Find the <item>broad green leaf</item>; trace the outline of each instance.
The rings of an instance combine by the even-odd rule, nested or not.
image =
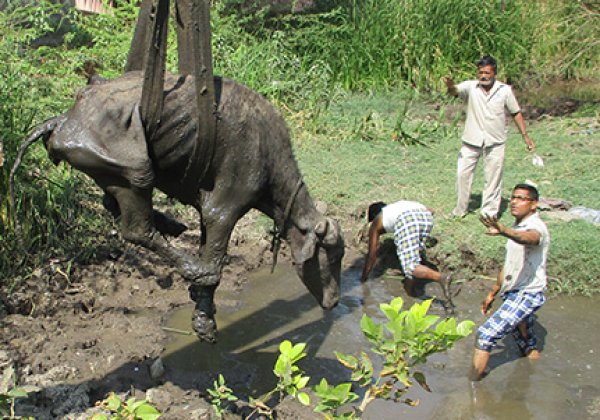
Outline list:
[[[336,351],[335,354],[339,362],[346,367],[352,370],[355,370],[358,366],[358,360],[352,355],[345,355]]]
[[[438,324],[435,329],[435,333],[441,335],[445,335],[452,334],[455,332],[456,326],[456,320],[453,318],[448,318],[438,323]]]
[[[116,411],[121,407],[122,403],[120,399],[113,393],[112,392],[106,400],[106,407],[111,411]]]
[[[390,303],[390,306],[392,306],[396,312],[400,312],[401,308],[402,310],[403,304],[404,302],[402,297],[396,297],[392,299]]]
[[[409,312],[406,317],[405,319],[404,330],[404,337],[409,338],[414,337],[417,331],[416,330],[416,322],[414,314]]]
[[[127,405],[128,407],[130,412],[134,412],[146,403],[146,401],[145,400],[135,401],[135,398],[131,398],[127,401]]]
[[[394,320],[398,315],[398,313],[391,305],[387,304],[380,304],[380,309],[389,320]]]
[[[278,376],[283,376],[285,373],[287,369],[288,365],[284,359],[283,357],[279,357],[276,362],[274,369],[275,374]]]
[[[160,411],[159,411],[149,403],[145,401],[144,399],[143,404],[139,405],[136,411],[136,414],[160,414]]]
[[[470,335],[475,325],[474,321],[469,320],[465,320],[465,321],[460,322],[456,329],[457,333],[458,334],[464,337]]]
[[[299,377],[296,384],[296,387],[299,389],[305,388],[308,383],[310,379],[310,377],[306,376],[302,377]]]
[[[394,342],[397,342],[402,340],[404,336],[405,323],[404,321],[405,317],[399,317],[393,320],[392,320],[385,324],[385,328],[392,334]]]
[[[420,323],[419,327],[419,331],[423,331],[422,332],[426,331],[438,321],[439,317],[434,315],[428,315],[423,318]]]
[[[136,419],[138,418],[141,420],[154,420],[158,419],[161,415],[162,414],[155,414],[147,413],[149,414],[144,414],[136,415]]]
[[[380,340],[383,336],[383,327],[377,324],[369,317],[365,314],[361,319],[360,324],[362,330],[366,337],[371,341],[376,342]]]
[[[285,340],[281,342],[279,348],[281,354],[288,354],[292,349],[292,344],[289,340]]]
[[[409,311],[417,318],[422,318],[425,316],[431,305],[433,300],[429,299],[420,304],[416,303],[411,307]]]
[[[295,345],[294,345],[290,352],[290,356],[289,356],[292,362],[293,363],[305,356],[306,355],[302,353],[306,347],[306,343],[299,343]]]
[[[384,377],[393,375],[396,373],[397,369],[393,366],[386,366],[382,368],[379,374],[380,377]]]
[[[364,352],[361,352],[361,362],[364,372],[370,377],[372,376],[373,372],[373,364],[371,360],[368,355]]]
[[[300,402],[301,403],[306,406],[309,406],[310,404],[310,398],[307,393],[301,392],[299,393],[298,393],[297,397]]]
[[[328,391],[329,387],[329,385],[326,379],[324,378],[322,378],[319,384],[318,384],[314,387],[314,391],[318,394],[320,394]]]
[[[413,374],[413,378],[420,384],[423,389],[429,392],[432,392],[431,389],[426,382],[426,379],[424,374],[420,372],[414,372]]]
[[[147,403],[146,403],[140,406],[139,406],[137,410],[135,410],[135,415],[142,418],[146,420],[153,420],[159,417],[160,416],[160,412],[149,404]]]
[[[407,387],[413,386],[409,378],[408,374],[408,370],[409,369],[405,368],[403,369],[398,369],[395,375],[394,376],[398,382],[402,383],[403,384]]]
[[[363,370],[356,370],[352,372],[351,377],[351,381],[356,382],[362,383],[365,379],[365,375]]]

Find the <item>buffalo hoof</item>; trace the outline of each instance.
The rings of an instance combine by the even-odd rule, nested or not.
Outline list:
[[[200,340],[213,344],[216,343],[217,328],[216,323],[213,317],[209,316],[205,311],[195,310],[192,317],[192,327],[195,332]]]

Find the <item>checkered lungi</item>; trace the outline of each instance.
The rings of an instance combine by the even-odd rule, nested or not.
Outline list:
[[[416,266],[421,263],[421,253],[425,248],[425,242],[431,231],[433,226],[433,217],[430,211],[425,209],[412,209],[401,213],[398,217],[394,226],[394,242],[396,246],[397,254],[404,273],[407,278],[412,279],[412,274]]]
[[[502,295],[504,302],[484,324],[479,327],[477,335],[476,346],[479,350],[490,351],[495,346],[496,342],[511,333],[524,356],[530,351],[536,348],[537,341],[533,330],[534,318],[533,314],[543,305],[546,299],[543,292],[533,293],[522,292],[516,290],[507,292]],[[517,327],[522,322],[526,322],[528,337],[526,340],[520,333]]]

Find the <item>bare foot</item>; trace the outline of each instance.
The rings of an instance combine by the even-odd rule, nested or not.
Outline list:
[[[534,349],[530,351],[526,356],[529,360],[538,360],[541,356],[540,352],[536,349]]]
[[[470,371],[469,372],[468,379],[472,382],[476,382],[480,381],[484,378],[489,374],[489,371],[485,370],[482,372],[480,372],[476,369],[472,367]]]

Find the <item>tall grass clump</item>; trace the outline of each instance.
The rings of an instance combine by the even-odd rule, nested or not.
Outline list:
[[[273,28],[266,28],[267,16],[263,14],[244,18],[230,12],[228,4],[223,2],[217,2],[212,13],[213,42],[213,54],[215,73],[234,79],[252,88],[277,104],[298,109],[318,110],[321,104],[326,102],[332,91],[332,71],[327,60],[320,57],[308,57],[294,47],[294,38],[285,27]]]
[[[539,22],[534,33],[535,41],[533,55],[534,64],[540,75],[544,77],[577,78],[597,78],[600,73],[600,3],[596,1],[579,1],[549,0],[538,4],[537,17]]]
[[[129,28],[137,11],[131,6],[115,10],[114,14],[100,17],[96,19],[47,1],[41,1],[29,6],[17,2],[10,3],[0,14],[0,136],[3,141],[5,161],[0,171],[0,275],[6,282],[13,283],[26,276],[36,261],[47,260],[48,256],[71,258],[89,255],[90,236],[78,232],[97,229],[103,220],[94,209],[79,203],[90,201],[90,194],[95,194],[89,181],[65,168],[53,169],[40,142],[31,149],[16,177],[15,194],[16,214],[12,215],[8,200],[10,171],[20,144],[33,126],[50,117],[61,113],[72,104],[75,90],[84,83],[77,73],[85,61],[92,60],[100,64],[110,74],[116,74],[123,65],[131,32]],[[12,221],[13,217],[20,221],[23,242],[19,241]]]
[[[497,57],[504,67],[503,72],[510,77],[529,69],[530,53],[534,41],[531,36],[533,22],[528,16],[526,2],[497,0],[486,2],[441,0],[435,1],[421,0],[388,1],[378,0],[355,0],[342,3],[335,13],[324,14],[321,20],[311,25],[310,32],[289,33],[302,55],[327,60],[335,76],[347,90],[382,88],[406,84],[421,89],[427,89],[439,85],[441,76],[452,74],[459,76],[472,75],[474,62],[483,54],[491,54]],[[303,17],[297,17],[297,21],[302,21]]]

